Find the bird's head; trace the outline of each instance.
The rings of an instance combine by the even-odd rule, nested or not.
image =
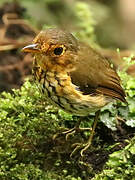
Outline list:
[[[33,53],[38,63],[43,66],[46,65],[60,66],[64,68],[65,68],[74,64],[79,47],[77,39],[71,34],[68,32],[62,30],[56,29],[48,29],[44,31],[42,31],[37,35],[33,41],[33,44],[26,46],[21,50],[24,52],[28,52]]]

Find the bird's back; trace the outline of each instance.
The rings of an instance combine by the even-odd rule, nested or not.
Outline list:
[[[81,47],[80,45],[80,51],[78,52],[78,56],[76,64],[76,70],[70,73],[73,84],[77,85],[83,93],[84,94],[98,94],[102,94],[109,97],[116,99],[118,99],[123,102],[126,102],[125,97],[125,93],[121,85],[120,79],[117,73],[113,67],[108,60],[103,57],[90,47],[84,45]]]

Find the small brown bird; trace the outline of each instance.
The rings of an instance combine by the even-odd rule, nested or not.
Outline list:
[[[120,84],[120,79],[116,72],[111,65],[108,60],[103,57],[90,47],[78,41],[73,35],[68,32],[62,30],[56,29],[48,29],[41,32],[37,35],[32,44],[27,46],[23,48],[22,52],[29,52],[34,54],[33,73],[35,78],[41,85],[42,91],[52,103],[63,109],[65,111],[78,116],[88,116],[92,112],[96,112],[93,128],[89,139],[87,143],[83,147],[81,151],[81,156],[83,153],[91,144],[94,132],[98,118],[99,114],[99,110],[114,99],[119,100],[126,103],[124,90],[122,88]],[[79,127],[81,121],[81,117],[80,120],[74,128],[64,133],[68,135],[76,131]],[[79,146],[77,146],[73,152],[75,152]]]

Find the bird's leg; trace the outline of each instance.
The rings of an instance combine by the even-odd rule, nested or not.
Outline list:
[[[100,110],[98,110],[95,114],[94,123],[92,129],[91,134],[86,144],[83,144],[83,148],[84,147],[80,152],[81,156],[83,156],[84,151],[85,151],[91,146],[94,134],[98,119],[99,118]],[[82,144],[78,143],[75,143],[77,144],[73,144],[76,146],[74,150],[72,152],[70,156],[71,158],[72,156],[78,149],[82,147]]]
[[[82,157],[84,152],[85,151],[91,146],[93,138],[95,131],[95,130],[98,120],[100,112],[100,110],[95,113],[94,123],[92,129],[91,134],[89,138],[87,144],[86,142],[86,146],[82,149],[80,153]]]

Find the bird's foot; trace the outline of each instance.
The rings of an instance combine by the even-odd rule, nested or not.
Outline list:
[[[87,131],[85,130],[90,131],[93,129],[89,128],[83,128],[75,127],[71,129],[63,132],[61,133],[67,136],[65,137],[67,141],[70,135],[71,136],[75,134],[76,132]]]
[[[83,157],[84,156],[84,152],[91,146],[91,142],[88,141],[86,144],[78,143],[73,144],[72,147],[75,147],[71,154],[70,155],[71,158],[79,149],[80,151],[80,155]],[[80,150],[80,149],[81,149],[82,150]]]
[[[75,147],[71,154],[70,155],[71,158],[75,152],[80,149],[81,149],[80,154],[83,158],[83,156],[84,152],[91,146],[94,134],[94,131],[96,124],[95,122],[94,125],[95,123],[94,128],[92,128],[91,134],[87,142],[87,143],[84,144],[80,143],[76,143],[71,146],[74,147]]]
[[[97,111],[95,117],[93,127],[91,133],[91,134],[86,144],[78,143],[73,144],[72,147],[74,147],[75,145],[75,147],[71,154],[70,155],[71,158],[75,152],[79,149],[81,149],[80,154],[82,157],[84,153],[90,146],[91,146],[93,138],[94,135],[97,122],[100,111]]]
[[[58,133],[53,136],[53,140],[54,140],[60,135],[66,135],[65,139],[66,139],[67,142],[69,136],[73,135],[76,131],[76,130],[75,126],[74,128],[64,131],[60,133]]]
[[[65,137],[66,141],[67,141],[69,137],[73,135],[77,132],[86,131],[90,131],[93,129],[91,128],[84,128],[74,127],[74,128],[64,131],[60,133],[58,133],[53,136],[53,140],[54,140],[60,135],[65,135]]]

